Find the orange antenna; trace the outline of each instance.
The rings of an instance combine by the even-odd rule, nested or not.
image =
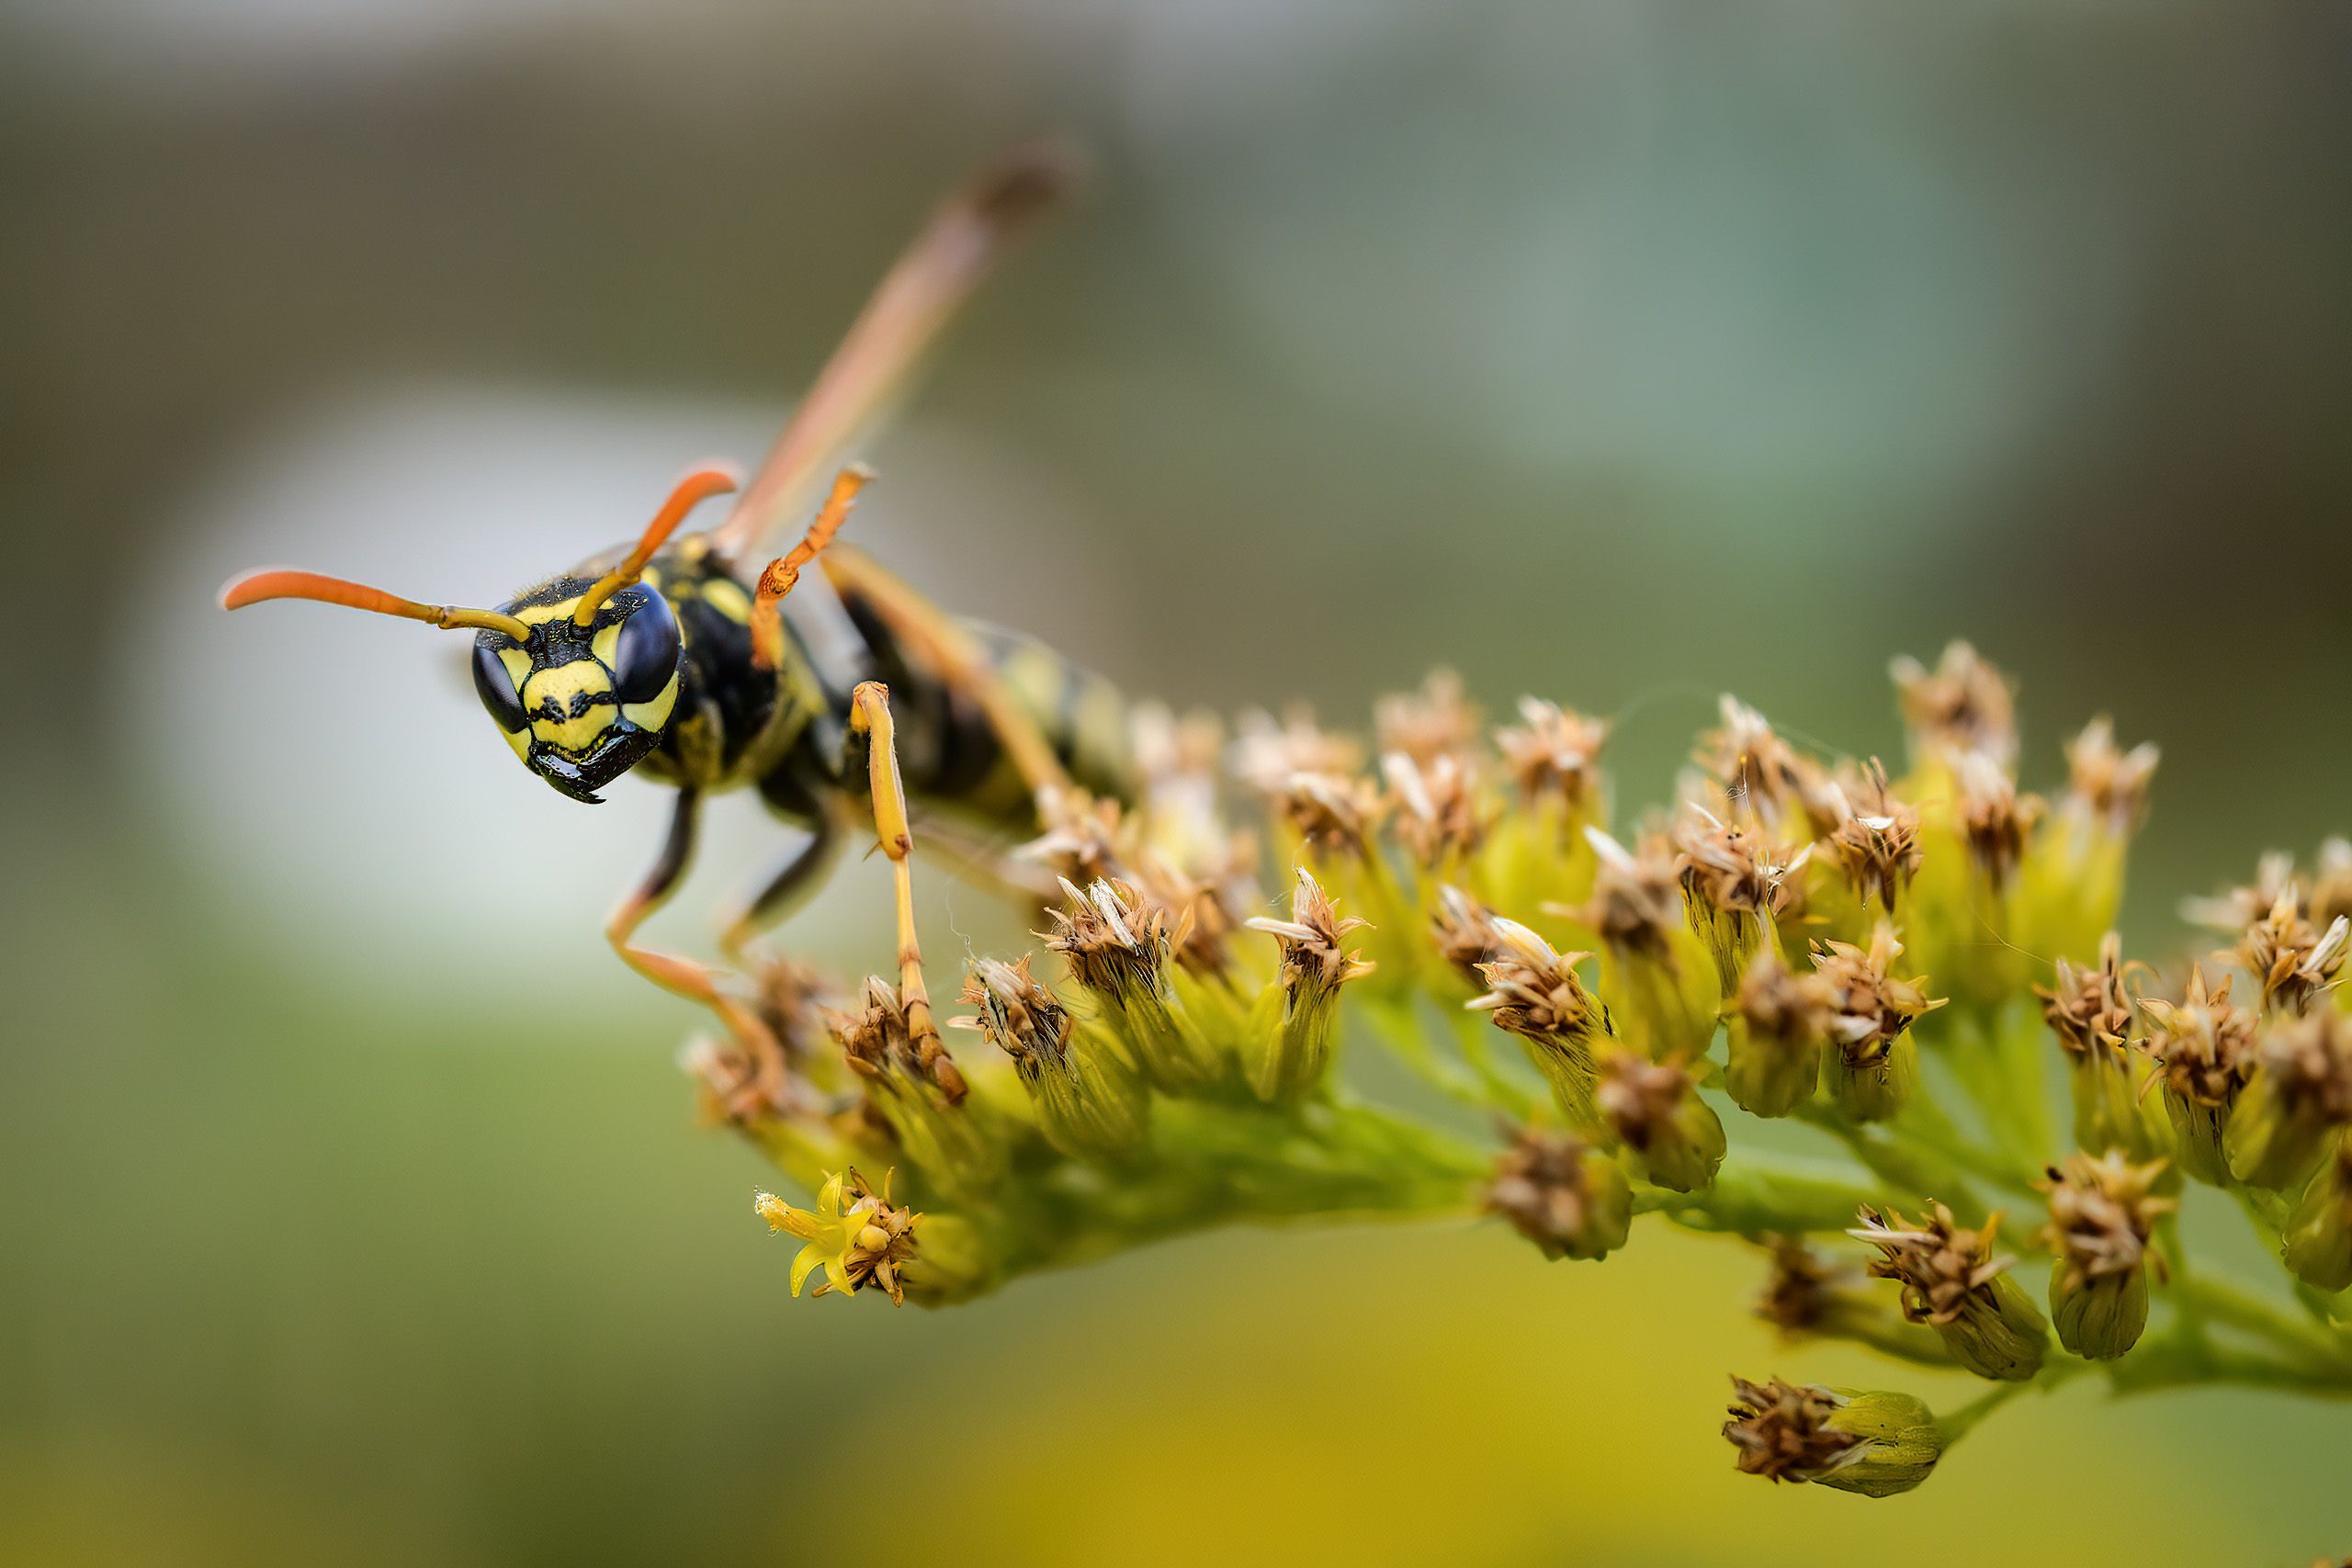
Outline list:
[[[781,656],[781,627],[773,612],[775,605],[794,589],[804,568],[832,541],[846,522],[858,495],[874,476],[871,469],[854,463],[838,472],[827,499],[804,537],[786,554],[771,562],[763,572],[757,584],[752,625],[754,663],[761,669],[775,669]]]
[[[740,474],[730,466],[713,464],[691,470],[678,484],[624,560],[602,577],[580,599],[571,617],[578,626],[587,628],[603,604],[620,590],[637,580],[646,565],[696,505],[710,497],[736,491],[741,482]]]
[[[273,570],[252,572],[225,585],[219,599],[222,608],[232,611],[262,602],[283,599],[308,600],[424,622],[447,629],[484,629],[501,632],[519,644],[530,640],[532,627],[515,617],[498,612],[414,602],[356,582],[301,570]]]

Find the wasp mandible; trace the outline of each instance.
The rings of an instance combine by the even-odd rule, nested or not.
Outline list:
[[[688,473],[639,538],[524,591],[492,611],[426,604],[305,570],[263,570],[232,581],[220,600],[230,610],[273,599],[306,599],[473,632],[472,679],[482,704],[520,761],[561,794],[584,803],[631,769],[676,791],[671,827],[651,871],[606,921],[605,937],[629,966],[669,991],[712,1009],[759,1058],[778,1059],[777,1043],[710,965],[639,944],[636,932],[677,890],[691,858],[704,796],[747,785],[807,836],[728,921],[720,948],[731,960],[820,880],[853,817],[869,808],[896,880],[902,995],[917,1041],[936,1049],[913,929],[907,795],[962,807],[1005,825],[1024,823],[1073,786],[1120,798],[1131,794],[1125,710],[1116,690],[1027,638],[942,613],[859,550],[832,543],[869,474],[842,468],[803,539],[755,574],[745,569],[895,393],[1009,243],[1058,201],[1072,181],[1069,159],[1055,149],[1028,149],[981,173],[945,200],[878,285],[723,522],[708,532],[673,536],[698,504],[740,488],[732,471],[714,465]],[[847,668],[820,659],[779,608],[812,560],[820,565],[858,637]]]

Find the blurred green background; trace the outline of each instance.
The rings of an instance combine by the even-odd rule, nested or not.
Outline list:
[[[1341,3],[624,5],[547,0],[17,0],[0,13],[0,510],[15,570],[0,634],[17,682],[6,792],[7,1022],[0,1060],[0,1561],[148,1563],[864,1561],[1797,1563],[1927,1553],[1973,1562],[2294,1563],[2352,1545],[2346,1410],[2230,1393],[2110,1406],[2083,1387],[2005,1415],[1918,1495],[1882,1504],[1736,1478],[1714,1428],[1728,1371],[1883,1376],[1833,1353],[1781,1351],[1745,1315],[1751,1257],[1656,1230],[1604,1269],[1546,1266],[1495,1228],[1213,1235],[937,1314],[785,1296],[787,1253],[750,1215],[754,1157],[695,1126],[672,1052],[693,1021],[611,963],[596,927],[653,844],[654,791],[588,814],[539,788],[492,742],[446,643],[306,612],[223,621],[209,596],[235,567],[282,558],[477,604],[633,531],[685,459],[756,453],[914,217],[972,161],[1040,130],[1075,133],[1100,163],[1091,198],[1008,269],[888,439],[861,536],[949,603],[1045,634],[1133,689],[1227,708],[1304,696],[1338,719],[1442,660],[1494,707],[1528,690],[1617,716],[1621,800],[1654,798],[1724,686],[1825,745],[1895,747],[1883,660],[1965,634],[2021,679],[2030,774],[2051,781],[2060,737],[2100,709],[2166,753],[2130,902],[2142,946],[2184,942],[2173,902],[2352,823],[2347,415],[2352,415],[2352,15],[2340,6],[2033,2],[1938,6]],[[849,866],[786,942],[848,967],[888,957],[879,866]],[[738,810],[704,860],[703,887],[740,886],[775,835]],[[932,874],[937,953],[1004,924]],[[492,911],[520,897],[535,914],[518,946]]]

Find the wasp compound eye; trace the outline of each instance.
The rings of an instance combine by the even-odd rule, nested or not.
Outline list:
[[[470,662],[474,686],[486,710],[503,730],[513,735],[525,729],[527,720],[514,682],[497,652],[481,640],[476,640]]]
[[[676,672],[681,650],[680,631],[673,611],[663,595],[648,592],[621,626],[611,662],[617,698],[624,704],[648,703],[658,697]]]

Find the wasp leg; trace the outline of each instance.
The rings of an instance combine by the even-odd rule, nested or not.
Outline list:
[[[810,817],[810,839],[786,857],[763,886],[727,921],[720,937],[720,949],[732,963],[743,964],[749,944],[763,931],[781,921],[818,884],[837,856],[842,827],[839,809],[828,807]]]
[[[633,939],[639,927],[666,903],[683,878],[692,858],[699,816],[699,795],[694,789],[680,789],[665,842],[646,879],[615,910],[605,925],[605,937],[617,954],[638,973],[671,993],[710,1008],[758,1062],[781,1060],[782,1049],[766,1028],[752,1013],[719,990],[715,971],[695,960],[636,945]]]
[[[960,1073],[947,1055],[934,1022],[922,974],[922,956],[915,923],[910,864],[913,839],[895,747],[895,733],[885,684],[868,681],[854,688],[849,722],[852,735],[865,737],[872,807],[880,849],[891,863],[896,894],[899,994],[910,1036],[922,1071],[950,1095],[960,1098],[964,1086]]]
[[[1047,818],[1047,807],[1071,791],[1071,781],[1041,727],[1012,696],[983,648],[970,632],[865,554],[850,546],[837,545],[818,558],[830,581],[843,598],[863,602],[908,649],[920,654],[944,685],[972,699],[1037,804],[1041,820]]]

